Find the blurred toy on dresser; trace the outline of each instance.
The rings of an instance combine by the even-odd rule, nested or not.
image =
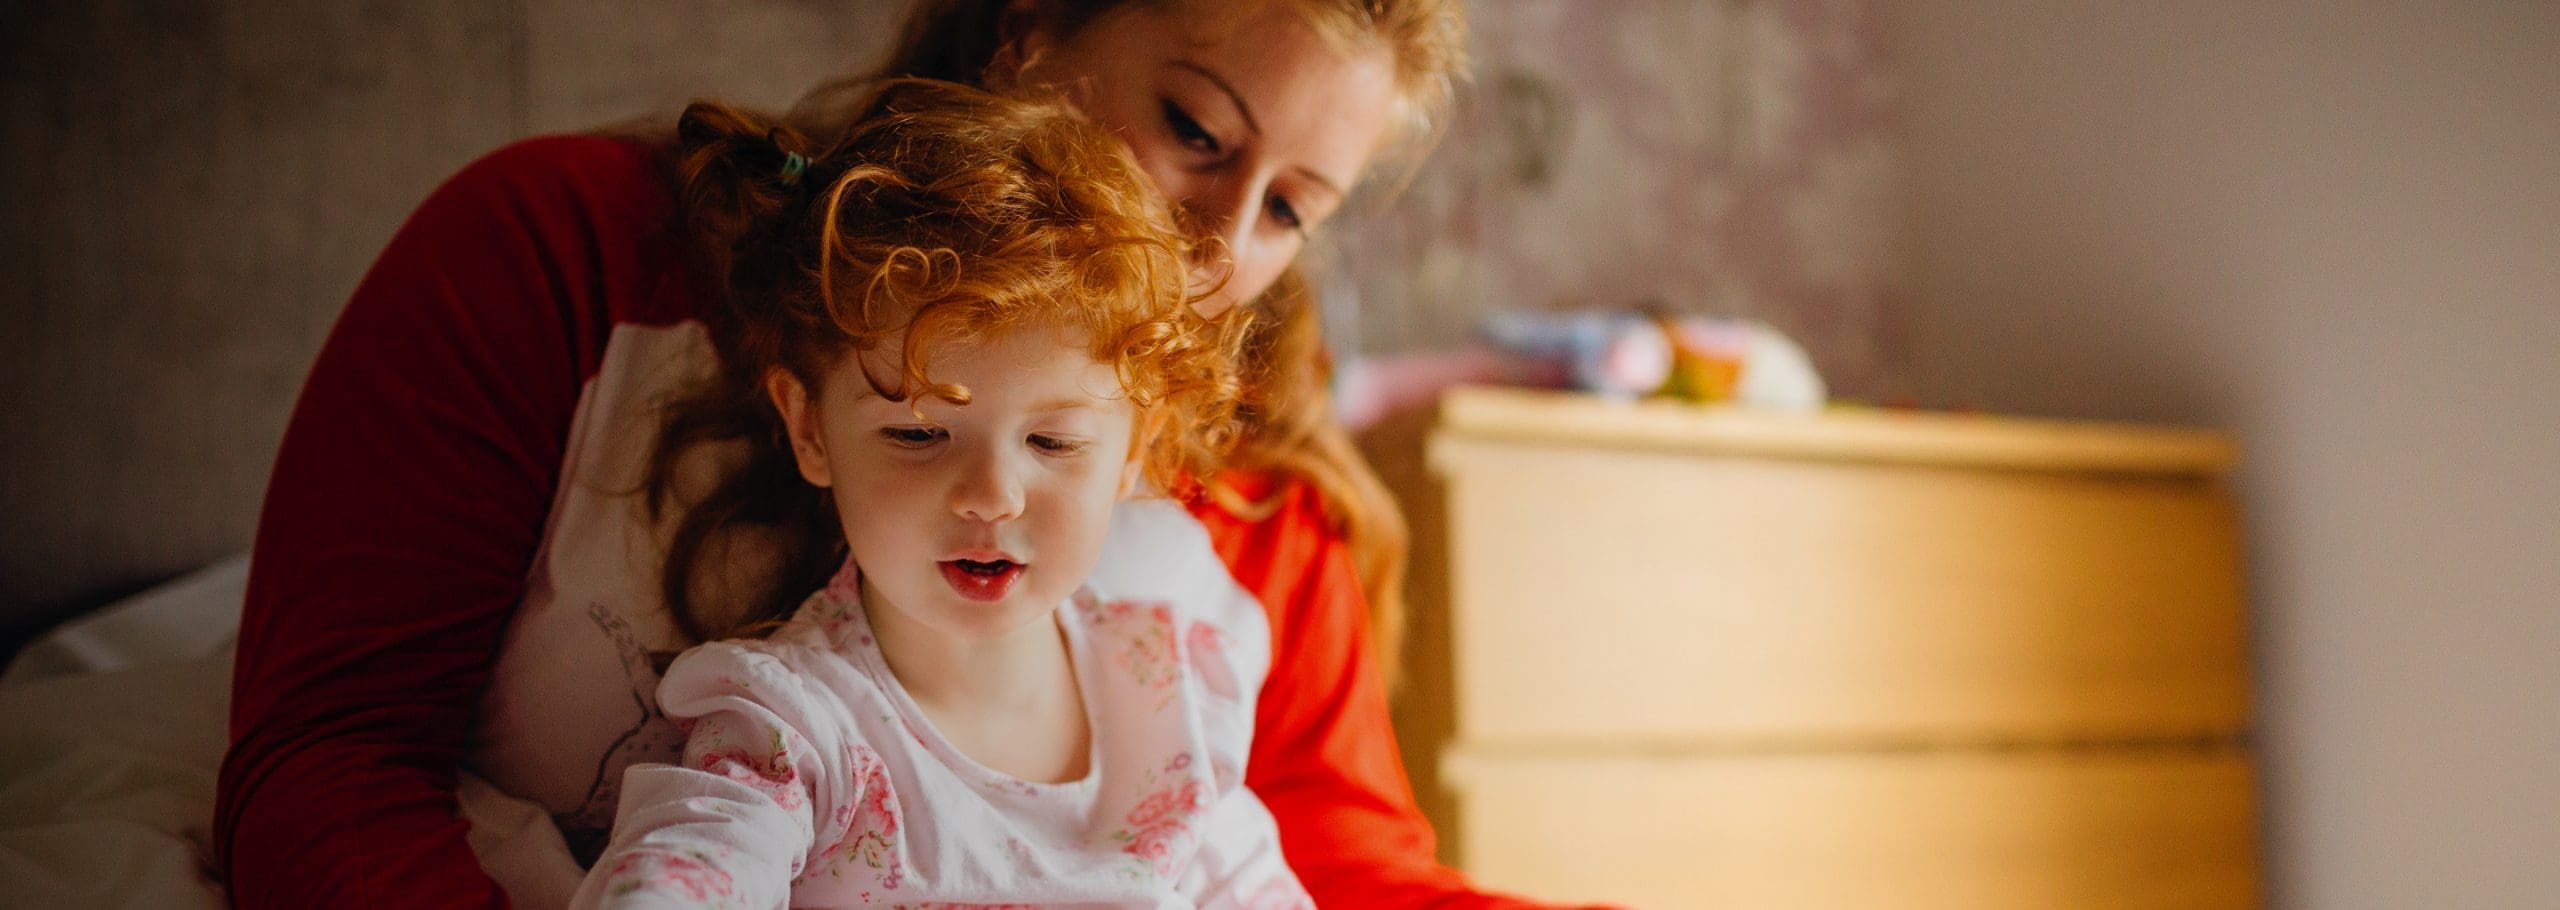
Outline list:
[[[1427,405],[1447,389],[1465,383],[1579,390],[1616,400],[1658,397],[1703,404],[1728,403],[1756,410],[1803,414],[1819,412],[1827,402],[1826,386],[1801,345],[1762,322],[1728,318],[1670,314],[1650,306],[1643,310],[1495,314],[1480,328],[1480,342],[1456,350],[1407,353],[1347,361],[1335,372],[1334,387],[1340,418],[1356,430],[1370,426],[1386,416]]]

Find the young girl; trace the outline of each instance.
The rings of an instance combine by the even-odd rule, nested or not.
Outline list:
[[[1148,486],[1166,490],[1211,464],[1232,423],[1242,314],[1202,319],[1185,291],[1187,246],[1114,139],[1061,110],[945,83],[893,82],[839,143],[803,156],[795,136],[718,107],[698,106],[685,117],[687,196],[695,220],[735,236],[724,271],[735,320],[726,368],[760,373],[812,503],[831,508],[842,531],[843,567],[787,618],[748,616],[673,662],[657,691],[661,710],[689,729],[682,765],[638,764],[626,774],[611,842],[579,890],[576,906],[954,904],[1312,906],[1281,856],[1273,818],[1241,783],[1266,645],[1253,639],[1259,608],[1235,597],[1129,601],[1088,582],[1121,497]]]

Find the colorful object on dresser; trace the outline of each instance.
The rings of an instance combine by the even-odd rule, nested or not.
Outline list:
[[[1827,389],[1802,347],[1767,324],[1739,319],[1616,311],[1499,314],[1488,320],[1483,330],[1488,342],[1511,355],[1555,363],[1573,388],[1620,400],[1657,396],[1697,403],[1729,402],[1756,409],[1793,413],[1814,413],[1826,404]]]

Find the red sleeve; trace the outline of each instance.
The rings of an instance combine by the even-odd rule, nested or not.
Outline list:
[[[1389,704],[1367,640],[1367,610],[1351,557],[1328,521],[1314,489],[1300,483],[1285,492],[1273,516],[1248,522],[1196,497],[1190,509],[1209,528],[1214,544],[1238,582],[1260,599],[1269,615],[1273,638],[1273,666],[1261,692],[1246,782],[1275,814],[1287,860],[1321,906],[1333,910],[1368,908],[1529,908],[1541,905],[1475,890],[1460,873],[1436,862],[1434,833],[1411,793],[1390,723]],[[1249,493],[1262,493],[1249,481],[1230,480]]]
[[[288,424],[256,533],[234,680],[230,748],[219,777],[214,840],[232,900],[241,907],[504,907],[506,898],[477,865],[455,813],[454,780],[493,663],[542,535],[577,401],[615,322],[645,317],[670,300],[672,187],[647,148],[602,138],[554,138],[511,145],[463,170],[421,205],[367,274],[326,341]]]

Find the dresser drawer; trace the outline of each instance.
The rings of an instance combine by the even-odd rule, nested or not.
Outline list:
[[[2236,519],[2217,478],[2183,474],[1991,468],[1624,446],[1600,447],[1482,438],[1456,427],[1436,437],[1430,458],[1445,482],[1450,593],[1447,638],[1455,742],[1676,744],[2078,740],[2229,735],[2245,730],[2249,704]]]
[[[1447,828],[1461,866],[1487,888],[1653,908],[2181,908],[2244,908],[2256,906],[2252,774],[2245,752],[2221,749],[2120,751],[1934,751],[1648,758],[1451,753],[1443,772],[1457,794],[1456,818]]]

